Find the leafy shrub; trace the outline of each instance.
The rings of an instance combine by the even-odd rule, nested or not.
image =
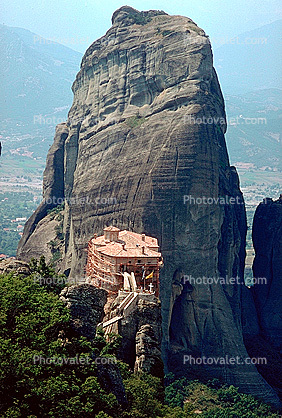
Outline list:
[[[140,126],[145,122],[145,118],[143,117],[137,116],[133,116],[127,119],[126,120],[126,124],[131,128],[135,128]]]
[[[131,13],[133,14],[129,14],[129,15],[133,20],[135,24],[140,25],[145,25],[151,21],[151,19],[150,17],[145,15],[141,13]]]
[[[171,30],[165,30],[161,32],[164,37],[171,34],[172,33],[174,32]]]

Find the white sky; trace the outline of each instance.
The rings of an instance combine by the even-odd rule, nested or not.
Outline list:
[[[125,4],[120,0],[81,0],[1,0],[0,23],[10,26],[15,26],[27,29],[46,38],[56,39],[60,42],[83,53],[94,40],[102,36],[111,25],[111,17],[114,11]],[[212,38],[232,37],[239,34],[253,29],[281,18],[281,0],[167,0],[130,0],[129,5],[139,10],[159,9],[171,14],[179,14],[192,18]]]

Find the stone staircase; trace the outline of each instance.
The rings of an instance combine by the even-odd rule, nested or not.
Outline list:
[[[122,301],[118,306],[116,310],[121,313],[117,316],[116,316],[105,322],[100,323],[99,322],[98,327],[103,327],[101,328],[105,329],[105,334],[110,334],[108,333],[113,332],[114,324],[116,324],[119,320],[128,316],[133,311],[137,304],[138,300],[138,294],[134,292],[130,292]]]

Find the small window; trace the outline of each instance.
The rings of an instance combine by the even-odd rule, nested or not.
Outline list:
[[[137,263],[141,263],[141,260],[138,260]]]

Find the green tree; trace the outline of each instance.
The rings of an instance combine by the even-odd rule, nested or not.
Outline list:
[[[66,276],[61,274],[57,274],[52,264],[47,264],[44,256],[41,256],[39,260],[32,258],[29,264],[30,269],[32,274],[33,280],[46,288],[46,290],[53,292],[59,295],[61,291],[67,284],[67,280]]]
[[[103,390],[96,376],[96,365],[91,360],[92,353],[96,348],[94,344],[74,334],[71,327],[69,310],[63,305],[58,296],[37,283],[30,277],[26,278],[16,277],[11,274],[7,276],[0,276],[0,355],[1,359],[0,382],[0,415],[4,417],[28,416],[41,417],[90,417],[102,410],[111,416],[118,417],[120,413],[118,404],[114,395]],[[46,363],[46,359],[65,359],[74,358],[77,354],[78,358],[90,359],[89,364]],[[40,269],[46,270],[45,264],[41,263]]]

